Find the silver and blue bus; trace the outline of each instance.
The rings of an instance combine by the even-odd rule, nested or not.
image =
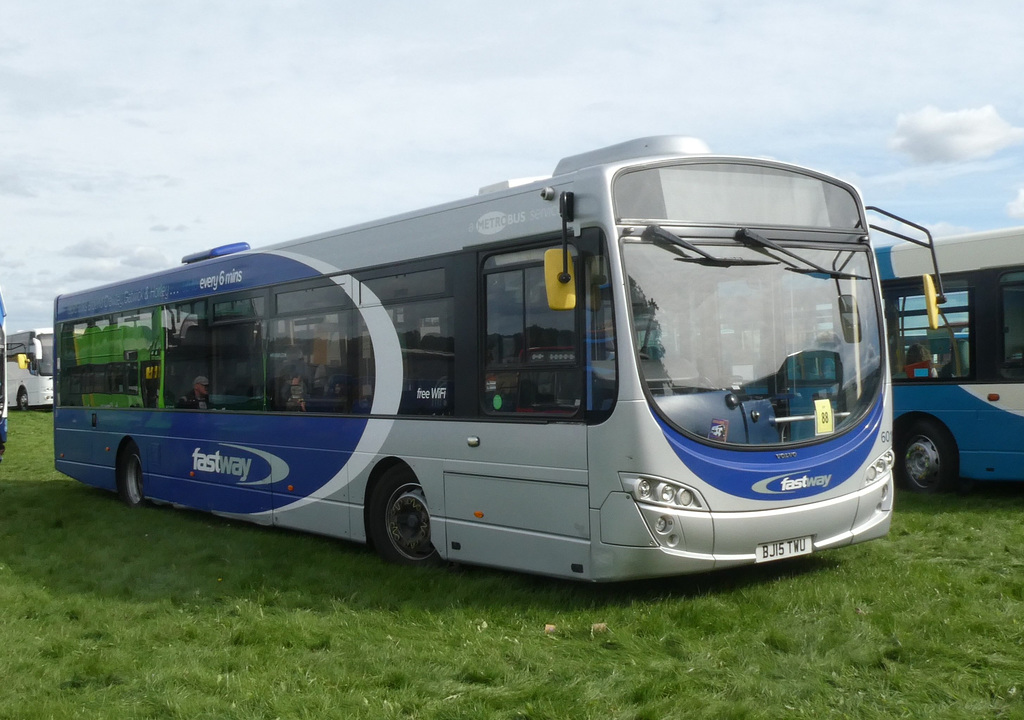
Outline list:
[[[933,327],[927,322],[926,299],[913,273],[929,268],[932,261],[927,251],[910,245],[877,248],[889,334],[888,340],[893,381],[895,445],[898,457],[896,475],[911,490],[925,492],[948,490],[982,480],[1024,481],[1024,453],[1019,444],[1024,432],[1024,228],[1018,227],[937,239],[933,246],[943,273],[946,301],[942,304],[939,323]]]
[[[889,528],[893,501],[890,386],[876,263],[862,201],[852,185],[812,170],[767,160],[710,155],[697,140],[670,136],[641,139],[562,159],[550,178],[490,185],[468,199],[258,249],[239,243],[190,254],[173,270],[56,298],[55,467],[81,482],[117,493],[129,505],[170,504],[369,544],[386,560],[411,565],[450,561],[591,581],[668,576],[789,558],[882,537]]]

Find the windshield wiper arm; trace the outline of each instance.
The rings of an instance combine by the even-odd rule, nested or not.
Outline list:
[[[683,248],[698,255],[700,257],[693,257],[682,255],[674,259],[683,262],[692,262],[706,266],[725,267],[740,265],[763,265],[778,264],[773,260],[760,260],[741,258],[719,258],[708,253],[697,246],[682,238],[677,236],[657,225],[652,224],[647,226],[640,237],[644,240],[660,244],[668,243],[674,246]]]
[[[795,272],[808,274],[813,273],[821,273],[835,279],[856,279],[865,280],[870,278],[859,275],[825,268],[791,251],[758,233],[746,228],[742,228],[735,234],[735,239],[744,245],[771,249],[805,264],[808,268],[799,268],[787,262],[788,269]]]

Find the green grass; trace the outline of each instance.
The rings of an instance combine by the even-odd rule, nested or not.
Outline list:
[[[7,454],[0,471],[0,718],[516,718],[1022,718],[1024,708],[1024,487],[983,487],[968,496],[899,497],[893,532],[883,540],[784,563],[662,581],[592,586],[474,568],[415,570],[387,566],[361,546],[162,508],[127,509],[112,495],[77,484],[53,471],[50,413],[13,413]]]

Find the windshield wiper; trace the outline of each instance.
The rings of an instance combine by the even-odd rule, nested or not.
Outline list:
[[[870,278],[859,275],[825,268],[804,257],[794,253],[777,243],[750,229],[742,228],[735,234],[735,239],[746,246],[760,248],[768,248],[803,263],[810,267],[804,268],[798,267],[787,261],[783,260],[790,271],[807,274],[819,273],[824,274],[834,279],[854,279],[865,280]]]
[[[679,253],[675,260],[685,262],[691,262],[706,266],[721,267],[727,267],[741,265],[766,265],[777,264],[776,260],[760,260],[741,258],[719,258],[712,255],[686,240],[671,233],[659,226],[653,224],[647,226],[641,235],[641,239],[658,244],[670,244],[678,248],[683,248],[698,255],[698,257],[692,257]]]

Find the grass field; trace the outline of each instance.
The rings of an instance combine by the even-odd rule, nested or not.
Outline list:
[[[899,497],[892,533],[885,539],[785,563],[665,581],[593,586],[473,568],[416,570],[387,566],[361,546],[162,508],[127,509],[113,495],[87,488],[53,471],[51,413],[12,413],[7,457],[0,472],[0,718],[474,718],[1024,718],[1024,487],[984,487],[967,496]]]

